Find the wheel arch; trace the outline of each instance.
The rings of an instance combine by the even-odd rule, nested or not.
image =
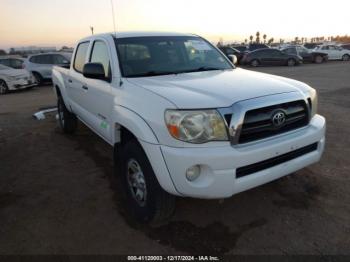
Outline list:
[[[115,118],[113,143],[114,147],[114,157],[115,161],[119,161],[119,157],[120,149],[131,139],[135,139],[142,148],[152,167],[158,181],[162,188],[170,194],[181,195],[176,189],[168,169],[166,165],[160,148],[158,139],[153,131],[143,118],[136,113],[121,106],[118,111],[118,118]]]
[[[159,141],[155,133],[152,129],[147,123],[140,115],[133,111],[121,106],[116,106],[114,112],[113,116],[114,130],[112,140],[113,144],[124,143],[123,139],[130,138],[135,138],[142,141],[153,144],[159,144]]]

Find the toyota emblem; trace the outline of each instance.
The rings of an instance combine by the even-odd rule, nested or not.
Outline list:
[[[283,126],[285,124],[286,120],[286,114],[284,112],[280,111],[279,111],[275,113],[274,113],[272,117],[272,121],[274,126],[278,128]]]

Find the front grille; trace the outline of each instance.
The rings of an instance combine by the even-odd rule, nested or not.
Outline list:
[[[313,144],[291,152],[286,154],[275,157],[261,162],[246,166],[237,169],[236,172],[236,178],[240,178],[260,171],[270,168],[283,163],[297,158],[309,153],[316,151],[318,147],[318,143]]]
[[[241,144],[250,142],[266,138],[287,132],[296,129],[306,126],[309,122],[309,110],[307,105],[304,100],[297,101],[271,106],[252,110],[247,112],[245,116],[240,135],[239,142]],[[282,111],[285,115],[285,122],[283,126],[277,127],[273,123],[272,119],[274,115],[277,111]]]

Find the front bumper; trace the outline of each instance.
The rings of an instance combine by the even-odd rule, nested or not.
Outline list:
[[[19,80],[15,80],[10,82],[9,85],[9,90],[16,90],[23,89],[35,86],[38,84],[33,80],[31,79],[27,80],[21,79]]]
[[[243,191],[256,187],[297,171],[303,168],[319,161],[325,148],[325,141],[326,121],[322,116],[316,115],[307,127],[284,134],[276,137],[245,145],[216,147],[196,148],[176,148],[164,146],[160,146],[162,157],[153,158],[149,156],[153,167],[157,166],[155,172],[157,176],[164,177],[164,172],[168,171],[174,187],[179,195],[198,198],[226,198]],[[291,160],[257,172],[240,178],[236,178],[236,169],[289,153],[317,142],[317,150],[311,152]],[[186,170],[195,165],[200,165],[202,173],[200,177],[193,182],[189,182],[186,178]],[[164,166],[164,160],[166,168],[162,168],[163,174],[156,173],[160,166]],[[164,189],[173,194],[174,190],[169,190],[161,184]],[[159,145],[149,145],[146,147],[159,147]]]

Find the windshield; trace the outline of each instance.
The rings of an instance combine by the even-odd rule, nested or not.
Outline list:
[[[218,70],[232,69],[233,67],[221,53],[210,44],[200,37],[172,36],[166,36],[164,37],[138,37],[115,39],[116,43],[121,71],[124,77],[138,77],[185,73]]]

